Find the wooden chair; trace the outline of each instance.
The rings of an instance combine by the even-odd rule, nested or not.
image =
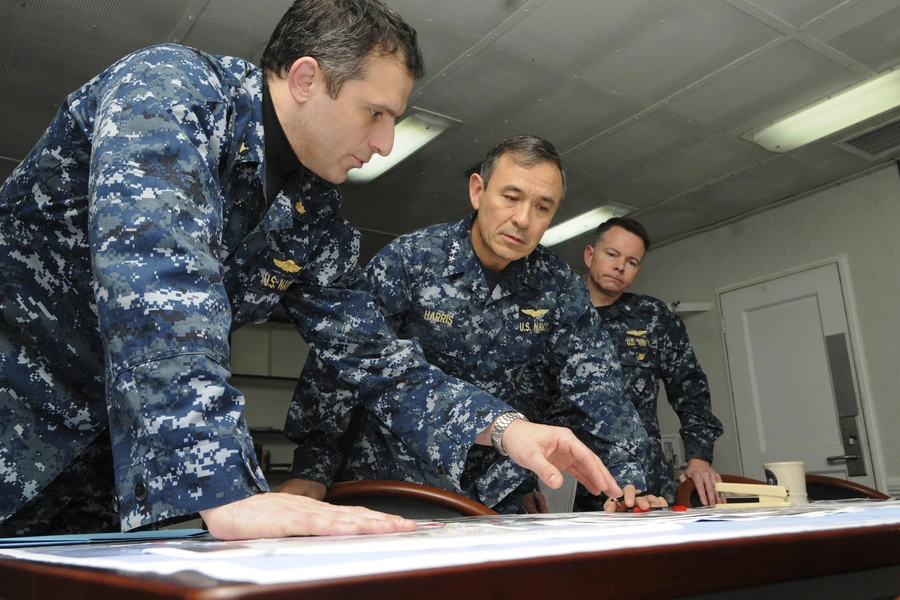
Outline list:
[[[807,495],[810,500],[828,500],[858,498],[881,499],[890,499],[890,496],[871,488],[849,481],[833,477],[810,474],[806,474]],[[675,504],[690,507],[697,507],[702,506],[693,480],[689,479],[678,486],[675,497]],[[732,483],[764,484],[767,482],[738,476],[722,474],[723,482]]]
[[[890,499],[890,496],[879,491],[857,483],[838,478],[827,476],[806,474],[807,495],[810,500],[825,500],[858,498],[881,499]]]
[[[384,480],[365,480],[335,483],[329,489],[324,500],[333,504],[362,506],[385,513],[395,514],[412,519],[425,519],[452,518],[462,516],[489,516],[498,514],[493,510],[475,501],[455,493],[435,487],[400,481]]]

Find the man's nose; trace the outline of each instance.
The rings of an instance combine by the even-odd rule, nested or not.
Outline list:
[[[374,152],[384,156],[388,156],[392,150],[394,142],[395,132],[395,128],[394,121],[389,119],[384,119],[384,122],[379,125],[369,141],[369,146]]]
[[[513,214],[513,222],[519,229],[526,229],[530,223],[531,207],[528,202],[521,201]]]

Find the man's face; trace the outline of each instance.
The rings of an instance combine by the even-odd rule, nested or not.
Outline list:
[[[585,263],[589,270],[589,287],[594,291],[598,291],[608,297],[617,298],[631,286],[641,268],[641,264],[645,251],[643,240],[638,236],[618,226],[613,226],[603,236],[596,247],[588,245],[585,250]]]
[[[397,57],[368,57],[369,69],[365,78],[346,81],[336,99],[327,94],[322,73],[317,68],[306,99],[298,116],[299,120],[296,127],[285,127],[293,149],[304,166],[321,177],[333,183],[343,183],[350,169],[362,167],[376,153],[387,156],[393,147],[395,121],[405,110],[408,97],[412,90],[413,80],[402,61]]]
[[[502,270],[511,262],[527,256],[534,250],[549,225],[560,203],[563,192],[562,176],[558,167],[551,163],[539,163],[529,168],[522,167],[507,154],[501,157],[487,184],[477,173],[470,177],[470,198],[472,205],[478,212],[473,224],[471,238],[476,254],[487,267],[496,271]]]

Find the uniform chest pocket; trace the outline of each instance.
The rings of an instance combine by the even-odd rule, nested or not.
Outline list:
[[[538,361],[548,341],[552,324],[543,318],[537,318],[525,315],[520,313],[513,318],[509,319],[506,329],[505,356],[509,365],[528,365]]]
[[[617,346],[624,379],[624,388],[641,415],[656,415],[656,400],[659,389],[659,360],[658,349],[655,345],[655,340],[651,340],[640,337],[628,336]]]
[[[637,335],[626,335],[618,347],[620,361],[624,367],[641,368],[656,370],[659,363],[658,354],[658,350],[654,339],[649,338]]]
[[[303,267],[299,262],[280,254],[273,253],[260,262],[258,267],[250,274],[247,285],[242,293],[240,305],[233,308],[233,320],[239,324],[254,323],[260,323],[266,321],[285,293],[299,278]]]
[[[451,372],[463,365],[474,352],[468,345],[470,330],[468,316],[456,313],[452,314],[435,309],[415,305],[407,314],[406,323],[400,337],[417,340],[422,345],[427,361],[447,372]]]

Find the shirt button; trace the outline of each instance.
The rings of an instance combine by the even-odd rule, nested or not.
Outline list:
[[[119,511],[119,500],[117,494],[114,494],[112,500],[112,507],[114,511],[114,512],[118,513]]]
[[[141,502],[145,500],[147,496],[147,488],[145,482],[138,482],[135,487],[134,491],[135,497],[138,502]]]

